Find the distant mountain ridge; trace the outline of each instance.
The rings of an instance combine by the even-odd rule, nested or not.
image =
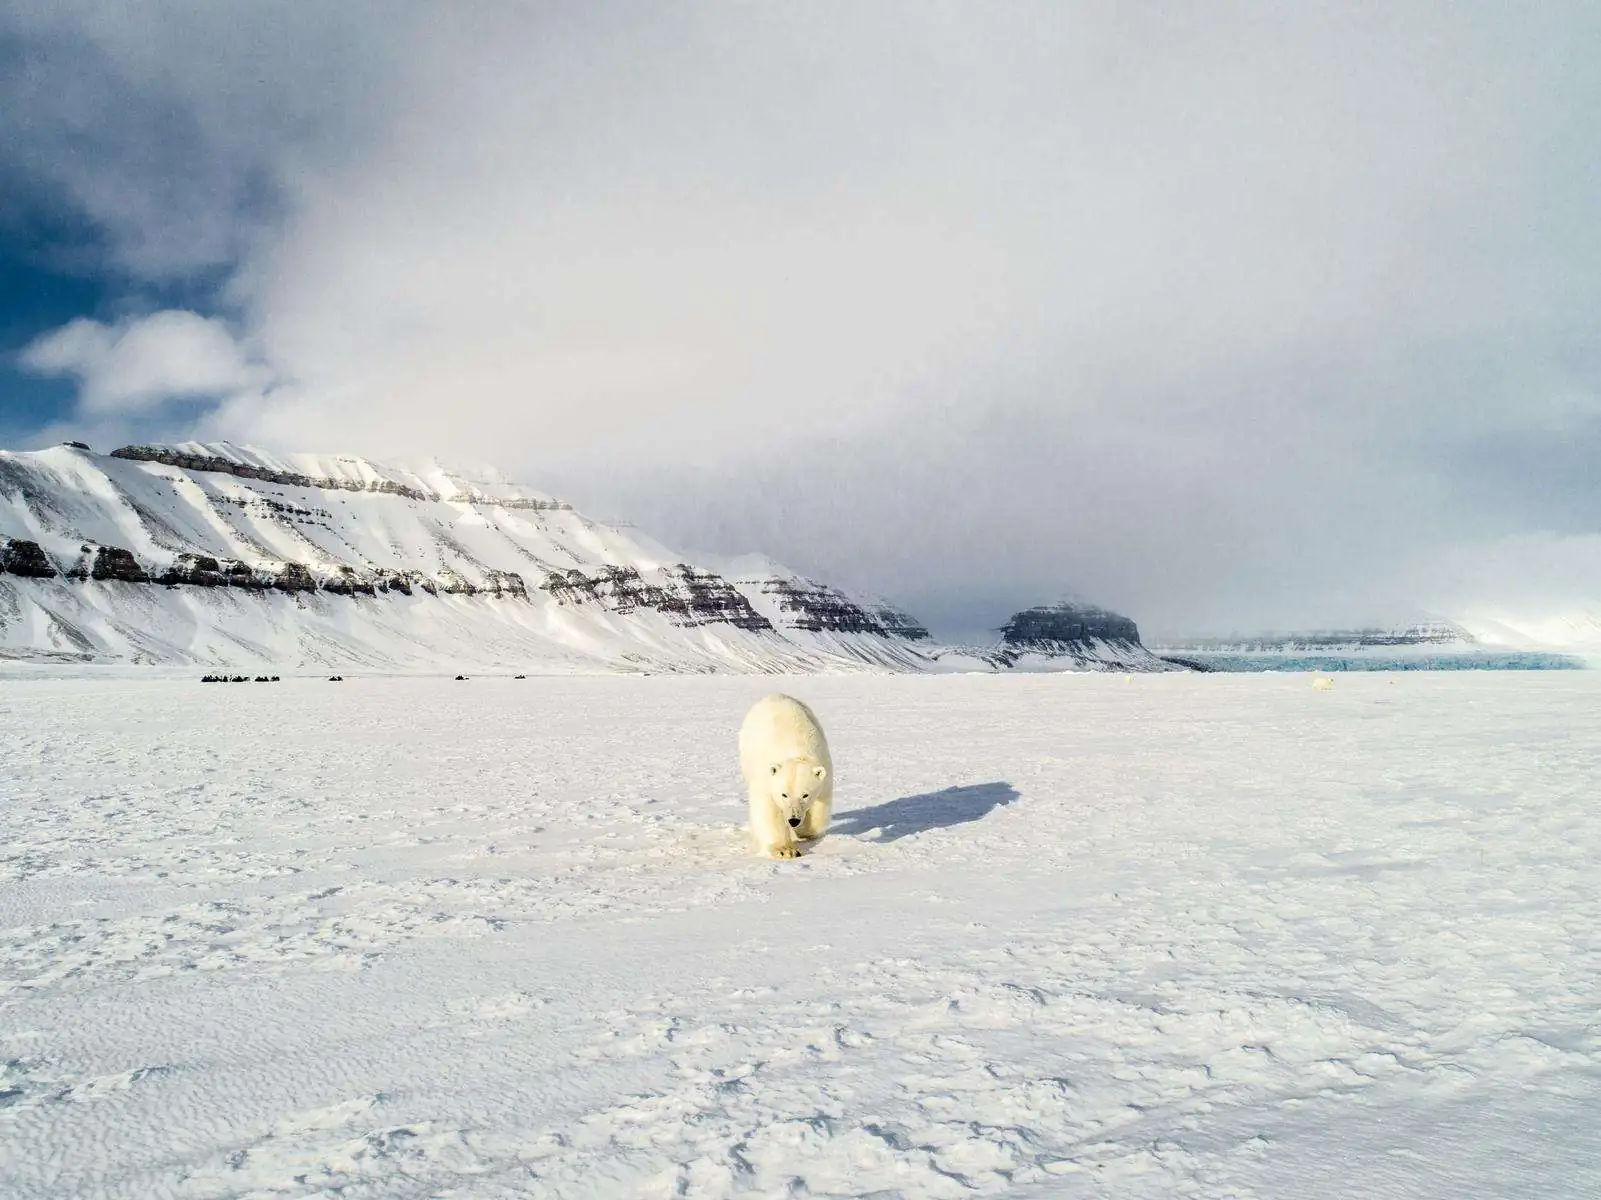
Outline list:
[[[1241,653],[1353,650],[1366,648],[1427,647],[1472,647],[1478,640],[1463,626],[1441,618],[1429,618],[1409,623],[1383,627],[1378,626],[1341,630],[1318,630],[1164,640],[1159,649]]]
[[[224,443],[128,446],[102,456],[79,444],[29,452],[0,452],[0,657],[65,662],[318,666],[396,670],[515,668],[570,671],[665,671],[992,670],[1013,665],[1002,657],[937,646],[922,624],[887,601],[859,599],[760,557],[701,565],[636,531],[591,521],[563,501],[489,474],[474,479],[433,462],[400,468],[353,456],[285,455]],[[1167,667],[1136,642],[1109,644],[1091,637],[1046,656],[1056,668],[1159,670]]]
[[[1594,657],[1582,639],[1583,628],[1573,623],[1581,637],[1530,637],[1490,622],[1429,617],[1389,626],[1165,640],[1151,649],[1170,663],[1201,671],[1320,670],[1574,669],[1584,667]],[[1601,622],[1591,627],[1601,631]]]

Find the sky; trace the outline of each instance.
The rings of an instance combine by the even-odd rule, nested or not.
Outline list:
[[[0,444],[223,438],[277,449],[482,463],[702,555],[761,552],[835,583],[891,597],[949,636],[979,636],[1025,605],[1072,597],[1118,608],[1155,636],[1356,624],[1490,610],[1540,615],[1601,607],[1601,77],[1601,9],[1589,4],[869,3],[750,4],[258,3],[239,0],[0,1]]]

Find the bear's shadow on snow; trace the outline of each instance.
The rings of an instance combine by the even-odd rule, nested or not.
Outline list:
[[[869,807],[836,814],[829,828],[829,833],[854,836],[880,831],[876,841],[888,842],[930,830],[949,827],[979,820],[994,810],[1020,799],[1019,794],[1008,782],[996,782],[952,787],[933,792],[904,797]]]

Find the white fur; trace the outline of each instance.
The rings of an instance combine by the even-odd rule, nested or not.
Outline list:
[[[833,767],[824,732],[814,713],[803,703],[787,695],[773,694],[757,702],[746,715],[739,733],[740,766],[749,792],[750,828],[762,852],[776,858],[797,858],[799,841],[821,837],[830,823],[833,793]],[[791,818],[800,821],[798,826],[789,825]]]

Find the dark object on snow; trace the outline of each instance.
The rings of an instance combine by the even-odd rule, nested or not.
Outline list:
[[[97,547],[90,575],[93,580],[113,580],[134,583],[148,583],[151,577],[140,565],[131,552],[121,548],[101,545]]]
[[[278,572],[273,586],[280,591],[315,591],[317,584],[307,568],[298,562],[288,562]]]
[[[24,577],[53,578],[59,574],[38,543],[19,539],[9,539],[0,550],[0,570]]]
[[[87,444],[80,441],[70,440],[62,443],[65,446],[79,450],[92,452],[91,447]]]
[[[262,589],[270,586],[269,582],[264,576],[258,575],[254,568],[241,561],[235,560],[227,560],[222,565],[222,572],[226,583],[230,586],[251,589]]]
[[[281,681],[279,676],[274,675],[270,678],[270,682],[277,682]]]
[[[523,680],[527,678],[526,675],[520,674],[513,677],[518,680]]]
[[[324,581],[322,585],[324,591],[334,594],[350,596],[359,595],[374,596],[376,587],[371,580],[360,575],[351,566],[340,566],[337,572]]]
[[[458,674],[455,678],[455,680],[460,681],[464,681],[468,678],[464,675]]]
[[[227,582],[222,573],[220,564],[215,557],[191,553],[181,553],[169,568],[160,575],[157,582],[170,586],[181,584],[206,587],[224,586]]]
[[[342,682],[344,678],[340,675],[336,675],[330,677],[329,681],[334,682]]]

